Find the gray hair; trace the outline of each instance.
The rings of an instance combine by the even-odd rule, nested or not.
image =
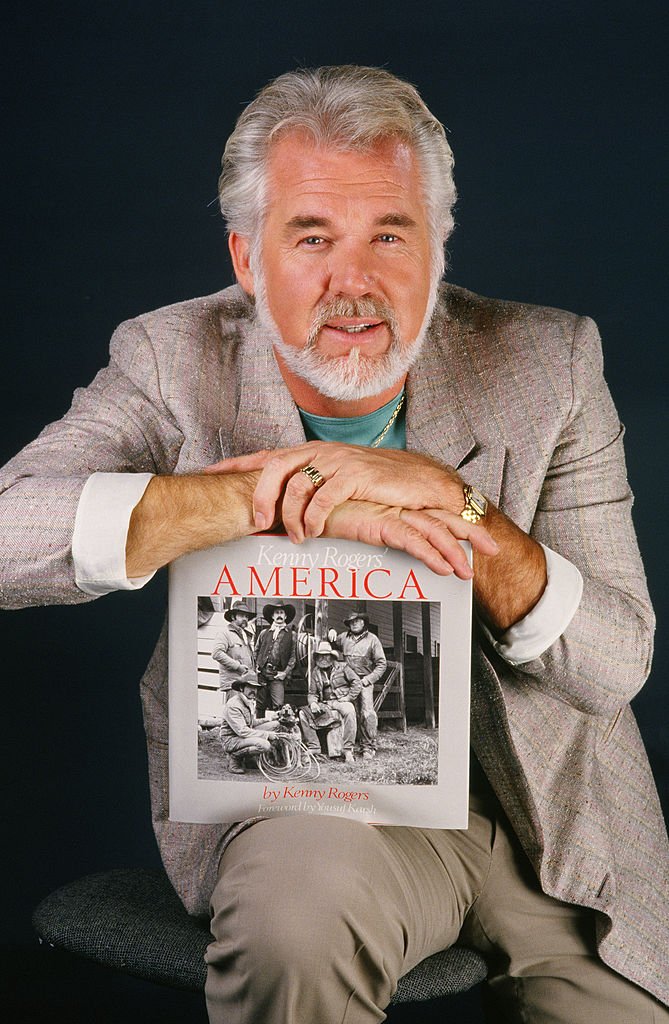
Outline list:
[[[453,156],[442,125],[429,110],[413,86],[382,69],[350,65],[287,72],[270,82],[242,112],[225,148],[219,185],[220,206],[229,230],[250,238],[252,249],[257,249],[268,201],[266,182],[266,164],[271,144],[283,133],[297,130],[308,133],[317,145],[326,145],[342,150],[368,151],[378,140],[390,137],[398,138],[411,146],[416,156],[423,186],[432,241],[434,269],[443,272],[444,258],[443,247],[454,226],[452,211],[457,196],[453,176]]]

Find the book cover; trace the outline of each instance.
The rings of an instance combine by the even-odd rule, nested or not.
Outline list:
[[[231,822],[258,815],[321,813],[349,816],[371,823],[447,828],[466,828],[468,801],[471,583],[438,575],[403,552],[321,537],[295,546],[285,536],[257,535],[180,558],[169,569],[169,706],[170,818],[194,822]]]

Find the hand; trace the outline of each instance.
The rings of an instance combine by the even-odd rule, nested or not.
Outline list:
[[[226,460],[209,467],[204,471],[210,473],[248,472],[261,470],[253,500],[256,529],[265,529],[274,521],[278,502],[285,488],[281,509],[281,517],[287,533],[294,542],[321,535],[327,518],[336,506],[349,499],[371,501],[385,505],[416,509],[441,508],[459,515],[464,506],[463,483],[456,471],[425,455],[391,449],[374,449],[329,442],[310,442],[295,447],[260,452]],[[318,490],[300,469],[312,463],[326,480]]]
[[[464,580],[471,579],[474,575],[460,541],[467,539],[475,550],[487,555],[497,555],[498,547],[483,527],[469,523],[458,515],[439,509],[409,509],[401,507],[388,507],[374,502],[348,501],[334,509],[327,520],[324,535],[405,551],[422,562],[438,575],[454,575]]]
[[[286,672],[285,670],[281,670],[276,672],[275,677],[274,675],[275,680],[279,680],[281,681],[285,680],[286,676]]]
[[[317,713],[320,709],[320,707],[319,702],[315,701],[310,705],[310,709],[313,713]]]

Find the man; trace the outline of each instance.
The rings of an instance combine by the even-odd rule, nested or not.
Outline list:
[[[223,719],[220,731],[220,739],[224,750],[228,755],[228,770],[234,774],[245,774],[245,757],[270,752],[274,739],[272,734],[279,729],[279,722],[275,720],[269,721],[256,716],[256,692],[261,686],[254,671],[247,671],[244,675],[234,680],[232,684],[233,692],[223,708]]]
[[[219,663],[219,687],[224,707],[231,690],[231,685],[250,669],[254,669],[253,637],[247,627],[256,614],[245,604],[240,602],[224,612],[224,617],[228,625],[217,635],[212,652],[212,658]]]
[[[376,751],[378,720],[374,705],[374,686],[382,677],[388,664],[380,640],[373,633],[369,632],[369,617],[366,612],[355,612],[344,619],[344,624],[348,626],[348,630],[337,637],[337,646],[342,653],[347,666],[354,671],[361,681],[361,687],[358,702],[360,725],[361,747],[363,760],[373,759]]]
[[[284,705],[285,681],[290,678],[296,661],[295,634],[290,624],[295,616],[295,607],[288,603],[280,602],[276,604],[267,604],[263,609],[263,616],[270,625],[259,634],[256,643],[256,661],[258,673],[262,688],[259,694],[258,707],[261,715],[267,707],[273,710],[278,710]]]
[[[666,1020],[669,850],[648,764],[628,703],[649,672],[653,620],[631,521],[620,425],[603,379],[598,335],[591,321],[564,312],[486,299],[440,281],[455,197],[451,154],[443,129],[411,86],[378,69],[348,67],[291,73],[272,82],[242,114],[226,147],[220,191],[239,288],[155,312],[121,326],[113,339],[110,365],[76,398],[70,412],[15,458],[3,472],[2,596],[6,605],[82,601],[115,588],[139,586],[159,567],[184,553],[283,523],[294,541],[319,533],[405,549],[438,573],[473,580],[477,619],[472,662],[472,785],[468,831],[369,827],[324,815],[206,827],[168,821],[166,650],[163,636],[142,684],[149,748],[155,828],[166,869],[188,910],[212,913],[207,996],[210,1019],[289,1024],[381,1021],[398,978],[417,962],[459,938],[485,951],[490,969],[487,990],[500,1018],[542,1022]],[[473,546],[473,570],[458,542]]]
[[[331,758],[343,754],[345,763],[354,763],[353,749],[356,736],[356,714],[354,702],[359,697],[362,687],[359,677],[351,668],[338,663],[337,654],[328,641],[320,641],[313,651],[313,665],[309,679],[307,705],[299,710],[299,719],[305,745],[318,758],[322,757],[318,731],[327,730],[328,750]]]

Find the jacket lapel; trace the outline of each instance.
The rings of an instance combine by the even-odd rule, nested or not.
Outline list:
[[[221,449],[224,456],[245,454],[263,449],[287,447],[304,443],[306,439],[297,408],[282,378],[275,358],[269,333],[253,323],[249,328],[248,334],[242,343],[239,364],[240,384],[238,409],[231,439],[226,438],[219,430]]]
[[[419,451],[455,468],[467,482],[476,486],[495,504],[499,503],[506,455],[505,445],[496,436],[494,424],[488,424],[484,408],[477,408],[477,389],[466,346],[478,343],[476,336],[467,336],[466,343],[460,337],[460,326],[443,310],[438,310],[420,355],[407,380],[407,416],[406,421],[407,449]]]

